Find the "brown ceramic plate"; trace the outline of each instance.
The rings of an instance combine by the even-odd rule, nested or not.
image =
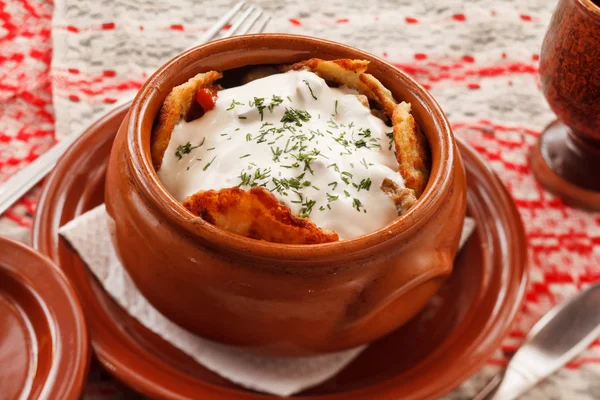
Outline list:
[[[499,180],[479,156],[467,145],[459,139],[459,147],[464,160],[468,179],[468,213],[477,220],[477,229],[457,258],[454,273],[422,313],[398,331],[374,343],[342,372],[319,386],[301,393],[299,397],[317,399],[434,399],[446,393],[472,375],[498,347],[521,303],[527,276],[527,247],[522,223],[513,202]],[[34,225],[33,239],[35,247],[58,263],[74,285],[81,299],[88,321],[93,347],[100,362],[117,378],[141,393],[155,398],[256,399],[267,396],[245,390],[209,371],[141,325],[120,308],[102,289],[79,258],[58,235],[58,227],[103,202],[105,172],[112,143],[119,125],[127,110],[126,105],[100,120],[74,144],[60,162],[46,184]]]
[[[50,260],[25,245],[0,237],[0,399],[79,399],[87,374],[90,357],[89,341],[83,313],[74,291],[63,274]]]

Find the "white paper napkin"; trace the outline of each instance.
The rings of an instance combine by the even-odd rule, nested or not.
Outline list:
[[[156,310],[140,293],[118,259],[110,240],[105,207],[101,205],[68,223],[60,229],[60,234],[69,241],[112,298],[125,310],[143,325],[212,371],[246,388],[281,396],[288,396],[321,383],[339,372],[360,354],[368,346],[363,346],[340,352],[319,356],[299,358],[267,357],[253,355],[240,350],[209,341],[192,334],[170,321]],[[466,217],[460,243],[461,247],[473,231],[475,226],[474,220]]]

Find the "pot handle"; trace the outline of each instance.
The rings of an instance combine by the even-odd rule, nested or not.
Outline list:
[[[428,251],[424,253],[422,249],[411,254],[404,254],[396,259],[400,261],[391,263],[375,277],[358,289],[354,299],[349,302],[344,314],[345,324],[355,325],[359,324],[373,326],[372,319],[377,319],[376,325],[393,325],[390,330],[398,326],[412,317],[423,308],[445,280],[452,272],[455,252],[449,248]]]

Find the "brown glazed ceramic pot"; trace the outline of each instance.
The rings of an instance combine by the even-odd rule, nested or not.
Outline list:
[[[561,0],[554,13],[542,47],[540,71],[543,90],[549,104],[560,120],[553,123],[547,127],[532,155],[532,166],[537,177],[548,189],[564,197],[566,201],[574,205],[596,210],[600,210],[600,33],[600,6],[590,0]]]
[[[336,351],[373,341],[401,326],[421,310],[451,272],[465,213],[466,187],[464,168],[447,119],[434,99],[420,86],[402,72],[380,59],[351,47],[315,38],[280,34],[242,36],[215,41],[192,49],[176,57],[158,70],[140,90],[119,130],[111,154],[107,175],[105,199],[115,246],[124,265],[141,292],[159,311],[174,322],[203,337],[263,354],[297,356]],[[150,151],[150,134],[154,119],[164,99],[173,87],[202,71],[230,69],[248,65],[297,62],[311,57],[367,59],[371,61],[369,69],[397,98],[411,102],[414,115],[426,134],[432,153],[432,172],[428,186],[416,205],[405,215],[379,230],[355,239],[319,245],[283,245],[248,239],[217,228],[190,213],[165,191],[152,166]]]

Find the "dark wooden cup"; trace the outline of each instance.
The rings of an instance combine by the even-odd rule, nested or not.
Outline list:
[[[540,71],[543,91],[548,103],[559,119],[546,128],[532,154],[532,167],[536,177],[544,187],[563,198],[567,203],[587,209],[600,210],[600,0],[560,0],[552,18],[542,46]]]

